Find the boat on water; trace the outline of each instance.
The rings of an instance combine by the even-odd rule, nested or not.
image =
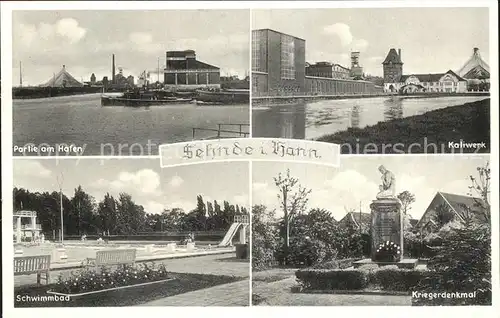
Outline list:
[[[197,90],[196,101],[198,105],[227,105],[234,104],[249,103],[249,97],[250,93],[248,89],[229,89],[225,90]]]
[[[101,95],[101,106],[115,106],[138,107],[143,107],[159,105],[175,104],[184,103],[188,103],[192,101],[192,98],[188,98],[178,97],[171,93],[160,90],[153,90],[151,91],[145,90],[143,91],[134,91],[126,92],[121,95]]]

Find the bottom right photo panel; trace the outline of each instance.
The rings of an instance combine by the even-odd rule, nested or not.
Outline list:
[[[491,270],[490,165],[488,155],[419,155],[371,156],[342,156],[339,167],[294,163],[268,162],[253,162],[252,177],[252,305],[257,306],[461,306],[492,305]]]

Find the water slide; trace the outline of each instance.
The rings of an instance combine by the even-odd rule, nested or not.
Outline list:
[[[233,223],[227,232],[223,239],[219,244],[219,246],[227,246],[231,245],[233,237],[234,237],[237,232],[240,225],[242,225],[242,223]]]

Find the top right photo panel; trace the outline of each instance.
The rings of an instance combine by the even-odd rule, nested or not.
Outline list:
[[[490,73],[489,8],[345,8],[339,9],[286,9],[252,10],[252,137],[304,139],[339,144],[342,154],[393,154],[490,153]]]

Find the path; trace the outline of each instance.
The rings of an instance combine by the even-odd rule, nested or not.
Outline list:
[[[157,300],[141,305],[143,306],[249,306],[249,279],[240,281],[216,286],[173,296]]]

